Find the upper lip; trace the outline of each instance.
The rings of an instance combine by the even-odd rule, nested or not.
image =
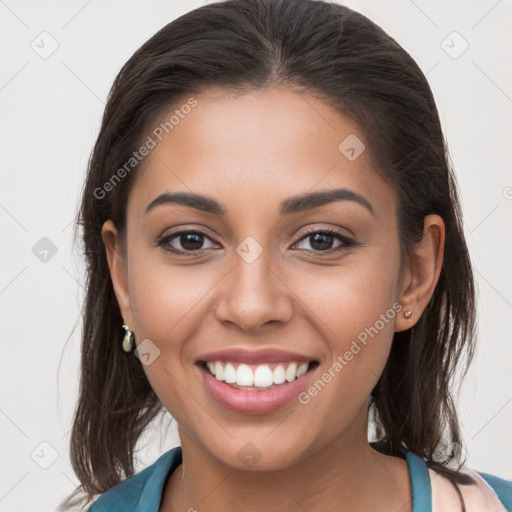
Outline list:
[[[278,362],[307,362],[314,361],[314,358],[301,354],[272,348],[255,350],[240,348],[231,348],[212,352],[203,355],[199,357],[198,362],[219,361],[228,361],[252,364]]]

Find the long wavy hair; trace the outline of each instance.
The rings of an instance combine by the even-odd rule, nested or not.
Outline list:
[[[409,248],[422,237],[424,217],[430,214],[440,214],[446,227],[444,258],[440,277],[431,301],[416,324],[406,331],[395,333],[387,364],[370,397],[370,417],[375,427],[374,447],[385,453],[398,456],[404,448],[425,459],[430,467],[463,484],[471,482],[448,462],[463,444],[455,404],[455,383],[461,383],[473,356],[475,333],[475,292],[472,268],[464,236],[456,182],[432,92],[424,75],[410,55],[387,33],[363,15],[339,4],[310,0],[229,0],[202,6],[170,22],[144,43],[122,67],[111,88],[98,136],[91,155],[75,231],[80,230],[86,264],[79,397],[73,421],[70,443],[71,464],[81,484],[61,505],[60,510],[89,501],[134,473],[134,453],[139,437],[163,409],[144,372],[139,360],[122,352],[121,345],[123,322],[112,284],[101,232],[103,223],[111,218],[121,234],[125,232],[127,199],[140,166],[135,166],[111,187],[105,185],[142,144],[159,115],[177,107],[183,99],[212,87],[243,93],[283,84],[299,94],[313,94],[358,124],[365,135],[377,172],[393,186],[399,197],[398,224],[401,254],[405,256]]]

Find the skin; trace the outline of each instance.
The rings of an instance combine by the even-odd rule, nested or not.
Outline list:
[[[151,151],[128,199],[126,255],[114,224],[107,220],[102,231],[115,292],[123,316],[139,343],[147,338],[159,348],[161,354],[144,369],[159,399],[178,423],[184,460],[166,484],[159,512],[196,510],[201,511],[367,511],[412,510],[409,474],[405,460],[380,454],[367,444],[368,398],[385,365],[394,333],[413,327],[431,298],[440,274],[444,242],[443,219],[433,214],[425,218],[423,239],[409,250],[407,262],[400,264],[395,191],[376,171],[368,149],[351,162],[337,148],[350,133],[365,141],[365,135],[355,123],[313,96],[297,94],[286,88],[274,88],[235,96],[213,88],[195,96],[199,104]],[[264,414],[241,414],[226,410],[213,399],[199,377],[196,360],[207,352],[228,348],[278,348],[307,355],[320,363],[309,378],[313,384],[366,328],[373,325],[396,302],[403,307],[307,405],[294,400],[277,411]],[[364,196],[372,205],[373,214],[355,201],[344,200],[281,217],[278,205],[290,196],[344,187]],[[161,205],[144,214],[149,203],[164,191],[187,191],[210,196],[229,210],[224,217],[176,204]],[[200,229],[206,233],[199,254],[186,253],[179,236],[166,245],[185,252],[176,256],[155,243],[177,229]],[[335,237],[323,251],[305,233],[308,228],[333,229],[357,243],[347,248]],[[263,251],[252,264],[241,258],[235,249],[250,235]],[[261,459],[249,468],[236,454],[250,442]],[[412,310],[409,320],[401,313]]]

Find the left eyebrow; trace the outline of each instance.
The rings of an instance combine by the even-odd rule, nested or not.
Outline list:
[[[363,196],[355,192],[345,188],[335,189],[304,194],[288,198],[280,204],[280,216],[288,215],[302,211],[323,206],[333,202],[343,200],[356,202],[365,208],[374,216],[374,211],[372,206],[368,200]],[[145,214],[158,206],[165,204],[176,204],[186,206],[219,216],[224,216],[228,213],[227,209],[215,200],[210,197],[188,192],[172,192],[168,191],[157,196],[146,208]]]
[[[345,188],[339,188],[330,190],[317,192],[291,197],[281,203],[280,214],[281,216],[319,207],[337,201],[343,200],[356,202],[368,210],[374,216],[374,211],[372,206],[368,200],[363,196],[355,192]]]

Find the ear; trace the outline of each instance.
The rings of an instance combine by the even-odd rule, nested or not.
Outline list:
[[[120,310],[126,324],[133,329],[130,300],[128,288],[128,280],[127,263],[124,258],[119,233],[111,219],[103,223],[102,232],[102,238],[105,246],[110,273],[115,293]]]
[[[422,238],[409,252],[408,262],[403,271],[399,302],[403,307],[401,314],[397,316],[395,324],[395,333],[405,330],[416,324],[431,298],[437,284],[442,267],[445,236],[445,226],[441,217],[437,215],[427,215],[424,220],[424,226]],[[411,311],[411,315],[408,319],[402,315],[407,311]]]

